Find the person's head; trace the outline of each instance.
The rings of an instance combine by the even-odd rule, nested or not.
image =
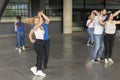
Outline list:
[[[107,14],[107,10],[106,9],[102,9],[101,12],[101,13],[103,16]]]
[[[19,27],[20,26],[22,22],[21,21],[21,16],[19,16],[17,17],[18,23],[16,25]]]
[[[35,16],[33,22],[35,25],[39,24],[40,20],[41,19],[37,16]]]
[[[18,16],[17,19],[20,23],[21,21],[21,16]]]
[[[20,16],[18,14],[16,17],[17,21],[18,20]]]
[[[112,20],[113,20],[113,13],[108,13],[106,18],[105,21]]]
[[[89,14],[88,17],[88,19],[94,19],[95,14]]]

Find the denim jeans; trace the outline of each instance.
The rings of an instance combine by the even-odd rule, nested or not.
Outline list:
[[[17,47],[20,48],[20,47],[25,45],[25,43],[24,38],[25,40],[24,36],[24,32],[17,32]]]
[[[94,35],[94,40],[95,44],[92,57],[93,59],[100,58],[102,57],[103,47],[104,49],[104,44],[103,35]]]
[[[93,43],[94,41],[94,33],[93,35],[94,28],[88,28],[87,30],[89,38],[88,36],[88,43],[91,43],[89,42]]]

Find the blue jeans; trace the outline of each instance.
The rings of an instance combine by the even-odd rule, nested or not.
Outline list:
[[[103,35],[94,35],[94,40],[95,44],[92,57],[93,59],[100,58],[102,57],[103,47],[104,49],[104,44]]]
[[[20,47],[25,45],[25,40],[24,42],[25,37],[24,36],[24,32],[17,32],[17,47],[20,48]]]
[[[88,36],[88,43],[91,43],[89,42],[93,43],[94,41],[94,35],[93,34],[94,28],[88,28],[87,30],[89,38]]]

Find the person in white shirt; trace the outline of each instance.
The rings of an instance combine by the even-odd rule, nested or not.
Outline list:
[[[103,48],[104,48],[103,35],[104,28],[103,25],[100,24],[98,20],[98,15],[96,15],[94,19],[94,48],[92,56],[92,62],[98,63],[100,60],[103,60],[102,56]],[[107,13],[106,9],[102,9],[104,10],[101,10],[100,15],[100,16],[103,21],[106,17],[106,13]],[[95,10],[91,13],[94,14],[92,13],[96,14],[99,12]]]
[[[104,25],[100,24],[99,20],[100,21],[104,21],[105,20],[107,16],[106,13],[107,13],[106,9],[101,10],[101,13],[97,12],[99,11],[94,10],[93,13],[95,13],[97,15],[94,20],[95,20],[94,23],[94,36],[95,46],[93,52],[92,58],[92,62],[97,62],[97,64],[100,60],[104,60],[102,57],[102,55],[104,47],[104,39],[103,41],[104,37],[103,39],[104,35]],[[120,13],[119,9],[118,11],[117,11],[113,14],[113,18],[114,17]]]
[[[114,62],[111,57],[112,57],[112,53],[114,42],[114,38],[116,30],[116,24],[120,24],[120,19],[119,21],[113,20],[114,15],[111,13],[110,12],[104,22],[100,20],[102,19],[99,18],[100,25],[101,24],[105,26],[105,33],[104,38],[105,52],[104,53],[105,57],[105,61],[106,65],[108,63],[114,63]],[[120,13],[120,9],[118,12]]]
[[[18,22],[18,18],[21,16],[16,16],[16,21],[14,23],[14,32],[17,40],[17,28],[16,23]],[[17,45],[18,47],[18,42],[16,41],[15,49],[19,49],[18,48]]]
[[[40,21],[40,18],[39,17],[35,17],[34,20],[34,25],[32,29],[29,34],[29,38],[31,42],[32,44],[33,42],[33,46],[35,51],[37,55],[36,60],[36,65],[30,69],[33,73],[35,75],[42,76],[46,76],[46,74],[42,72],[42,64],[44,60],[45,51],[44,48],[44,34],[45,32],[42,26],[40,25],[44,22]],[[35,35],[35,39],[32,38],[33,34]]]
[[[87,27],[88,37],[87,46],[94,46],[94,37],[93,33],[94,29],[94,23],[93,25],[94,21],[94,18],[95,14],[90,14],[89,13],[88,18],[86,25],[88,28]]]

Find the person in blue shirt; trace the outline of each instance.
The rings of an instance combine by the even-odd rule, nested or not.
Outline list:
[[[37,16],[41,19],[39,20],[43,23],[40,23],[44,30],[45,31],[44,36],[44,46],[45,52],[44,63],[44,67],[45,69],[48,68],[47,63],[48,65],[49,53],[50,45],[50,41],[48,29],[48,25],[50,21],[49,17],[46,16],[43,12],[44,11],[38,11],[38,15]]]
[[[25,43],[25,37],[24,28],[24,24],[21,20],[21,19],[20,15],[18,18],[18,22],[16,23],[17,29],[17,46],[20,54],[21,52],[21,47],[22,47],[24,51],[25,49],[25,45],[24,47]]]

